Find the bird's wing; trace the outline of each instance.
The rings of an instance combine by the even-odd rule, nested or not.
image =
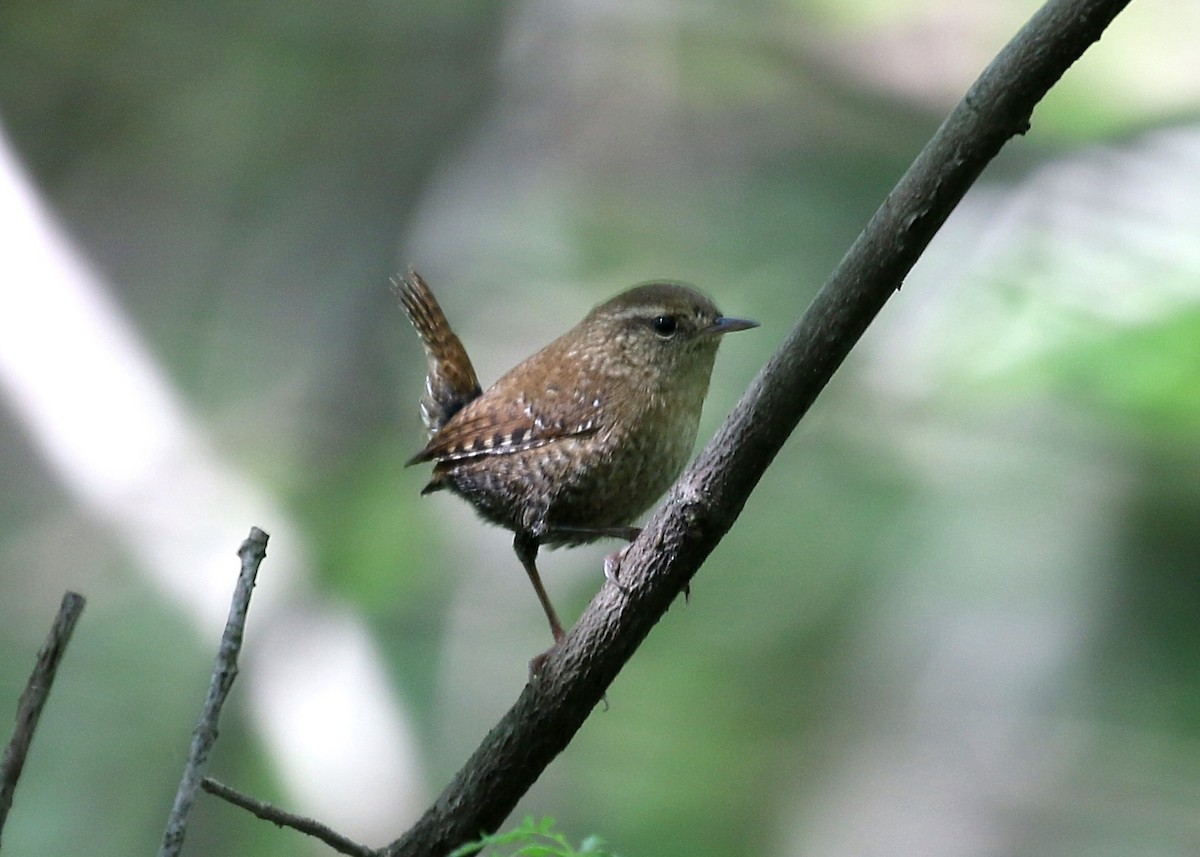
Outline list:
[[[564,438],[585,436],[601,430],[605,427],[603,403],[600,396],[577,392],[561,397],[550,391],[542,392],[536,404],[523,395],[510,398],[490,395],[489,391],[462,408],[430,441],[428,445],[407,463],[412,464],[424,461],[451,461],[487,455],[508,454],[548,444]]]

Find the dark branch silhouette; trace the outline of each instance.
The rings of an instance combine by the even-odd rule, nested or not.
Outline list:
[[[66,591],[61,602],[59,611],[43,646],[38,653],[34,668],[19,701],[13,733],[0,761],[0,835],[2,833],[20,775],[43,709],[53,684],[57,669],[85,604],[84,596]]]
[[[387,857],[441,857],[456,847],[497,829],[547,765],[566,747],[616,675],[736,519],[754,487],[805,412],[980,173],[1009,139],[1028,130],[1034,106],[1127,4],[1129,0],[1049,0],[997,56],[954,109],[864,229],[804,315],[699,457],[677,482],[625,556],[620,571],[622,590],[606,584],[562,643],[546,659],[538,680],[529,685],[424,816],[401,838],[380,851]]]

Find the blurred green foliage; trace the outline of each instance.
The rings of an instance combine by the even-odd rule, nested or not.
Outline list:
[[[536,822],[531,816],[526,816],[521,824],[511,830],[488,836],[453,851],[449,857],[466,857],[480,852],[480,847],[493,849],[485,852],[499,857],[498,847],[519,845],[518,850],[509,852],[509,857],[584,857],[589,854],[598,857],[618,857],[603,848],[603,843],[598,837],[588,837],[581,845],[581,850],[576,850],[563,835],[554,831],[554,819],[547,816]]]

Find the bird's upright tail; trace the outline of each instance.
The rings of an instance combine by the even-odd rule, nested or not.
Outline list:
[[[410,270],[406,276],[393,279],[392,288],[420,337],[427,357],[427,375],[425,389],[420,401],[422,417],[430,438],[461,408],[481,394],[481,388],[470,360],[461,342],[452,330],[443,312],[426,283],[416,271]]]

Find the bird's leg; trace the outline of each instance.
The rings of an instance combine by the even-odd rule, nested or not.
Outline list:
[[[577,539],[581,541],[587,541],[598,538],[618,538],[632,542],[641,533],[641,528],[635,527],[602,527],[568,526],[551,526],[546,533],[546,540],[557,537],[567,540]]]
[[[598,538],[619,538],[632,542],[641,534],[641,527],[597,527],[575,526],[554,526],[547,531],[548,536],[572,539],[588,540]],[[603,566],[605,579],[623,592],[628,592],[618,579],[620,563],[628,546],[612,552],[606,556]]]
[[[565,634],[540,578],[535,562],[539,547],[539,540],[527,534],[519,533],[515,536],[513,544],[514,550],[527,573],[550,625],[551,630],[556,645],[564,638]]]

